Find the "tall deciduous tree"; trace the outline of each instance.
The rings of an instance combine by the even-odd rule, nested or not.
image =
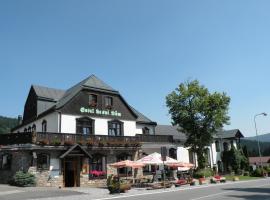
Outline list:
[[[194,80],[179,84],[178,88],[166,97],[166,103],[170,113],[172,120],[172,124],[179,127],[179,131],[183,132],[187,137],[185,144],[186,147],[190,147],[192,151],[197,154],[199,168],[205,168],[205,162],[206,160],[204,154],[206,146],[209,146],[213,141],[213,136],[217,131],[217,130],[222,128],[224,124],[228,124],[229,121],[228,110],[230,99],[225,93],[217,93],[219,92],[210,93],[207,88],[199,84],[198,80]]]

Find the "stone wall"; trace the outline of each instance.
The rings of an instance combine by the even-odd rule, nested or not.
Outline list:
[[[3,170],[2,168],[0,171],[0,183],[5,184],[10,182],[17,171],[28,171],[28,170],[31,165],[32,159],[31,152],[29,151],[1,151],[0,154],[1,158],[3,154],[10,154],[12,155],[11,168],[9,169]]]
[[[33,155],[33,150],[27,150],[17,149],[19,150],[12,149],[6,150],[0,149],[0,156],[8,153],[12,155],[12,159],[11,168],[7,170],[0,170],[0,183],[4,184],[8,183],[12,179],[16,172],[21,170],[27,172],[34,174],[36,178],[36,186],[41,187],[64,187],[63,174],[60,162],[60,167],[52,168],[54,170],[37,170],[36,164],[36,160]],[[80,186],[85,187],[85,186],[92,187],[106,187],[106,178],[102,179],[89,179],[88,171],[89,173],[88,159],[82,163],[82,170],[80,174]],[[138,151],[134,149],[130,151],[124,150],[124,148],[119,150],[113,149],[107,149],[107,151],[92,151],[88,152],[93,155],[93,154],[102,152],[106,157],[108,163],[113,163],[117,161],[117,155],[125,152],[132,154],[132,159],[137,160],[138,156]],[[52,151],[49,151],[46,149],[42,150],[35,150],[36,153],[42,152],[49,153],[51,158],[55,159],[58,158],[61,152],[56,150]],[[107,175],[113,174],[117,176],[117,169],[111,167],[107,163]],[[134,175],[136,177],[141,176],[143,170],[139,169]]]
[[[80,186],[83,187],[106,187],[106,183],[107,181],[106,177],[105,179],[90,179],[89,181],[89,176],[87,175],[81,175],[80,178]]]
[[[34,174],[36,178],[36,186],[41,187],[63,187],[63,175],[56,175],[51,172],[53,171],[45,170],[37,170],[37,168],[35,167],[30,167],[28,171],[30,173]]]

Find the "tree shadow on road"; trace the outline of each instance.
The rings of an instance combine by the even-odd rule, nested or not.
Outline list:
[[[270,188],[258,188],[254,187],[256,188],[228,188],[223,190],[232,191],[241,192],[245,192],[244,194],[240,195],[236,195],[232,194],[227,196],[232,198],[238,198],[247,200],[262,199],[269,199],[270,195]],[[255,194],[250,194],[250,193],[254,193]]]
[[[257,195],[253,194],[255,195],[229,195],[226,197],[230,197],[231,199],[240,198],[238,199],[251,200],[265,200],[269,199],[269,195]]]

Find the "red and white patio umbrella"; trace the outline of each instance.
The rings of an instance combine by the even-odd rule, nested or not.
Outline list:
[[[175,168],[179,167],[177,168],[182,168],[182,170],[187,170],[195,166],[193,165],[195,164],[189,163],[187,163],[179,161],[175,163],[171,163],[167,164],[169,167]]]
[[[119,168],[130,167],[135,169],[142,168],[145,164],[141,162],[128,160],[123,160],[125,161],[121,161],[114,163],[110,164],[111,167]]]
[[[138,160],[136,161],[149,165],[159,165],[163,164],[162,157],[161,159],[161,154],[160,154],[156,152],[153,153]],[[165,161],[164,162],[165,165],[176,163],[178,163],[178,161],[174,159],[167,156]]]
[[[194,167],[194,165],[190,163],[187,163],[176,160],[167,156],[166,159],[166,161],[164,161],[164,164],[170,167],[174,168],[178,168],[178,169],[183,171],[188,170],[193,167]],[[161,154],[160,154],[156,152],[137,160],[140,162],[149,165],[162,165],[163,163],[162,159],[161,158]]]

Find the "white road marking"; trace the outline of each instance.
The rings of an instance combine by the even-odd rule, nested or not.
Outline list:
[[[191,200],[196,200],[200,199],[207,198],[214,196],[216,196],[226,193],[235,192],[233,191],[225,191],[227,192],[223,192],[209,195],[196,198],[190,199]],[[265,184],[253,187],[255,188],[262,187],[270,185],[270,182],[269,184]]]

